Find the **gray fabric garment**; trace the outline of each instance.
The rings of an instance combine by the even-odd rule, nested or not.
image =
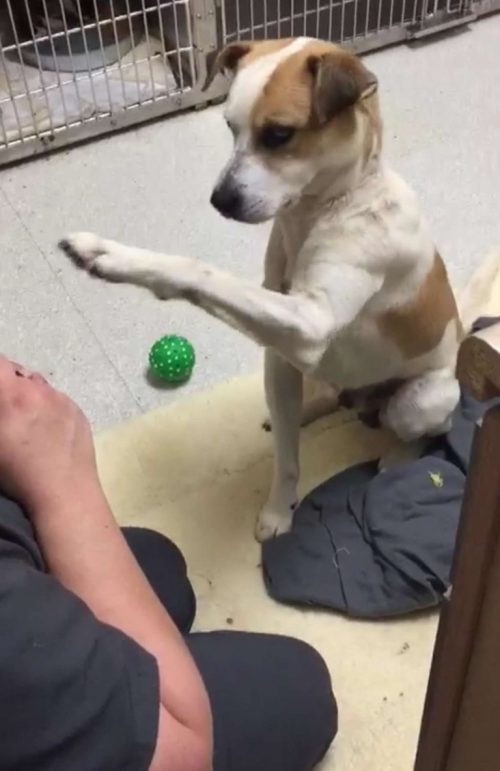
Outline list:
[[[263,568],[266,587],[270,596],[281,602],[330,608],[354,617],[380,618],[404,614],[438,605],[448,588],[456,535],[475,425],[489,405],[481,405],[463,391],[450,432],[431,442],[422,458],[378,474],[377,463],[366,463],[348,469],[332,478],[311,492],[298,507],[291,532],[263,544]],[[475,328],[487,327],[493,320],[480,320]]]

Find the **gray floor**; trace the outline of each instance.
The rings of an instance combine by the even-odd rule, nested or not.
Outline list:
[[[226,156],[230,140],[218,107],[177,117],[0,172],[0,350],[47,373],[82,405],[97,427],[108,425],[260,366],[260,351],[243,337],[183,303],[159,303],[142,290],[96,282],[73,269],[58,252],[54,244],[68,230],[91,229],[125,241],[177,253],[202,257],[221,267],[259,281],[267,228],[243,226],[222,221],[208,204],[211,185]],[[417,190],[455,284],[464,282],[485,250],[500,241],[500,15],[479,22],[469,30],[416,48],[402,46],[366,57],[368,65],[379,75],[385,116],[387,157]],[[144,377],[150,343],[167,332],[187,335],[197,348],[198,364],[191,383],[173,392],[152,389]]]

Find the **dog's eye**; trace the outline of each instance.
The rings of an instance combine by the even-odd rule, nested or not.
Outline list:
[[[290,141],[296,132],[296,130],[292,127],[279,125],[268,125],[263,128],[260,134],[259,140],[261,145],[266,148],[271,149],[282,147]]]

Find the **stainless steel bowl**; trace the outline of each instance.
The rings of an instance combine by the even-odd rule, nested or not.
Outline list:
[[[64,34],[58,34],[53,37],[47,36],[37,40],[31,45],[22,47],[22,58],[27,64],[47,70],[54,71],[75,71],[80,72],[98,69],[115,63],[132,49],[134,43],[130,33],[129,22],[123,20],[116,23],[116,39],[113,24],[102,25],[100,30],[96,27],[91,27],[84,30],[71,30],[68,35]],[[134,17],[132,24],[135,42],[140,39],[141,32]]]

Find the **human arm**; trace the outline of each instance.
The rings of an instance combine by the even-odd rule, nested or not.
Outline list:
[[[23,504],[30,517],[51,574],[65,588],[79,597],[101,622],[120,630],[152,655],[157,663],[159,675],[159,720],[156,746],[149,771],[207,771],[211,768],[212,748],[211,714],[207,694],[195,665],[177,629],[156,597],[131,553],[109,508],[98,479],[91,433],[86,419],[68,398],[51,388],[43,379],[26,372],[4,359],[0,359],[0,487]],[[15,374],[18,369],[25,373],[20,377]]]

